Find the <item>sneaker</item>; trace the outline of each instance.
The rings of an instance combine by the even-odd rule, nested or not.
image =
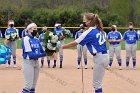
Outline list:
[[[134,65],[133,70],[136,70],[136,66],[135,67]]]
[[[56,65],[53,65],[53,68],[56,68]]]
[[[47,67],[50,68],[50,66]]]
[[[126,66],[126,70],[129,70],[129,68],[130,67]]]
[[[60,68],[62,68],[62,65],[60,65]]]
[[[111,68],[111,66],[107,66],[107,68],[105,69],[110,70]]]
[[[41,65],[40,68],[43,68],[43,65]]]
[[[80,65],[79,66],[78,64],[77,69],[80,69]]]
[[[11,66],[8,64],[7,63],[6,68],[9,68]]]
[[[119,66],[119,70],[122,70],[122,66]]]
[[[18,66],[14,65],[13,64],[13,68],[16,68]]]
[[[87,69],[87,65],[85,65],[85,69]]]

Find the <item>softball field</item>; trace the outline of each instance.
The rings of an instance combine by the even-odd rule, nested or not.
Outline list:
[[[54,69],[52,68],[47,68],[47,61],[44,65],[45,67],[41,69],[40,68],[40,73],[38,81],[36,90],[37,92],[35,93],[82,93],[82,70],[80,69],[76,69],[77,65],[77,51],[75,50],[70,49],[68,50],[64,50],[64,58],[63,67],[61,70],[59,67],[59,61],[57,61],[57,68]],[[111,70],[106,70],[106,71],[103,82],[103,89],[104,93],[140,93],[140,51],[137,51],[137,69],[135,70],[132,69],[132,61],[130,61],[130,68],[129,70],[125,70],[125,50],[122,50],[122,54],[123,70],[118,70],[118,65],[116,60],[114,57],[114,62]],[[0,93],[21,93],[21,91],[24,86],[24,80],[21,68],[22,62],[22,53],[21,49],[17,49],[17,68],[9,67],[11,68],[6,68],[6,66],[4,65],[0,65]],[[88,53],[88,69],[84,69],[83,71],[84,79],[84,93],[93,93],[92,82],[93,73],[92,68],[93,64],[93,60],[92,56]],[[51,67],[52,67],[53,63],[53,60],[51,60]]]

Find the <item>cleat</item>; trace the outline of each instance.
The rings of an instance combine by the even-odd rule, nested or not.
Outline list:
[[[80,69],[80,65],[79,66],[78,64],[77,69]]]
[[[126,70],[129,70],[129,67],[127,65]]]
[[[123,67],[119,66],[119,70],[122,70],[122,68]]]

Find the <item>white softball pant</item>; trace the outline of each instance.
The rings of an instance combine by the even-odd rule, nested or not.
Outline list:
[[[113,59],[115,53],[117,60],[120,60],[121,58],[121,45],[119,44],[115,45],[110,45],[109,48],[109,54],[110,60],[114,60]]]
[[[108,66],[109,62],[109,55],[107,54],[97,53],[95,57],[94,55],[94,61],[93,74],[93,86],[95,89],[96,90],[100,89],[101,87],[102,89],[102,82],[105,72],[105,68]]]
[[[126,61],[129,61],[132,55],[132,59],[135,60],[136,60],[136,54],[137,48],[137,44],[125,44],[126,52]]]
[[[33,60],[23,59],[23,64],[22,65],[23,71],[25,82],[25,89],[35,89],[39,74],[39,65],[38,60]]]

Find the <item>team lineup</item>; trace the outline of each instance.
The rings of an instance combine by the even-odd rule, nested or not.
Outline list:
[[[61,22],[56,22],[54,25],[55,27],[53,32],[55,32],[60,40],[60,44],[59,51],[55,53],[53,53],[53,64],[51,67],[51,60],[50,56],[47,56],[46,53],[45,49],[43,45],[44,41],[44,37],[45,33],[49,31],[46,26],[42,28],[42,33],[37,37],[36,37],[38,32],[37,30],[37,26],[35,23],[31,23],[27,25],[26,30],[25,28],[22,32],[22,55],[23,59],[22,68],[25,81],[25,84],[23,90],[22,88],[22,93],[35,93],[36,85],[38,80],[39,74],[39,69],[44,67],[44,62],[46,63],[44,59],[46,58],[48,68],[54,68],[54,70],[57,66],[56,64],[58,60],[57,57],[59,54],[59,68],[63,69],[63,58],[65,58],[65,56],[63,56],[63,49],[69,48],[72,47],[77,46],[77,51],[78,53],[77,58],[75,62],[77,62],[77,69],[79,69],[82,67],[80,66],[83,56],[84,68],[84,69],[88,69],[87,63],[88,65],[87,50],[88,50],[93,57],[94,58],[93,63],[94,61],[93,72],[93,86],[94,90],[93,93],[103,93],[102,85],[102,81],[104,77],[105,71],[105,69],[110,70],[112,67],[114,55],[116,55],[116,58],[119,66],[118,69],[123,71],[122,67],[121,46],[121,41],[125,41],[126,58],[125,60],[126,66],[126,70],[130,69],[129,65],[131,57],[132,59],[133,67],[132,67],[135,71],[136,69],[136,65],[137,59],[136,61],[137,42],[139,38],[139,34],[135,31],[133,25],[129,25],[128,27],[128,31],[125,31],[124,35],[122,37],[122,34],[117,30],[117,26],[116,25],[112,25],[109,33],[104,32],[102,22],[100,18],[97,14],[89,13],[85,13],[83,16],[83,22],[80,26],[80,30],[76,32],[74,41],[67,44],[64,43],[66,38],[63,34],[62,31],[66,28],[63,28]],[[12,49],[13,67],[16,68],[16,57],[16,49],[17,47],[16,38],[19,37],[18,28],[17,30],[14,26],[14,22],[15,21],[12,20],[8,21],[8,27],[5,32],[5,39],[6,37],[5,45]],[[7,61],[6,67],[10,67],[11,65],[11,58]],[[109,42],[109,48],[108,50],[105,43]],[[11,33],[17,34],[11,38]],[[0,37],[2,37],[2,34],[0,34]]]

